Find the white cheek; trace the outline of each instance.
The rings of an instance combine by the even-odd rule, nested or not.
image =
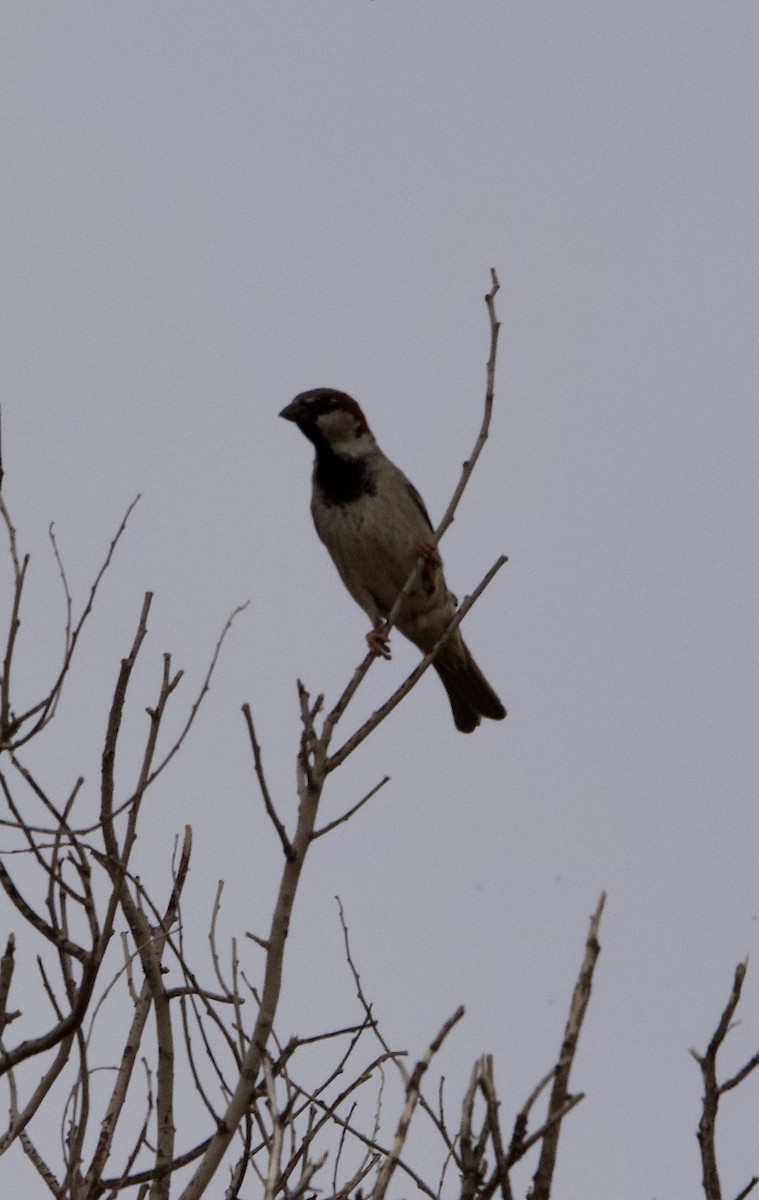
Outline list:
[[[351,416],[340,410],[321,415],[318,419],[317,424],[324,437],[332,444],[340,443],[351,438],[355,439],[355,422]]]
[[[346,458],[361,458],[375,449],[375,444],[371,435],[365,432],[359,434],[355,420],[350,414],[342,411],[330,412],[317,418],[317,428],[329,446],[337,453]]]

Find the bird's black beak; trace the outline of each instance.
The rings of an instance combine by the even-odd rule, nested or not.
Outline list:
[[[297,397],[281,411],[279,415],[283,418],[293,422],[298,423],[304,419],[307,414],[307,407],[300,397]]]

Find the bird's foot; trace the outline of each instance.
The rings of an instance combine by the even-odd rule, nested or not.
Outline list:
[[[366,635],[366,640],[371,654],[376,657],[382,657],[389,660],[391,657],[389,646],[389,639],[387,634],[385,634],[383,626],[378,626]]]
[[[423,560],[422,575],[422,579],[427,590],[430,591],[434,590],[435,584],[435,575],[442,565],[436,546],[427,542],[420,542],[417,546],[417,554]]]

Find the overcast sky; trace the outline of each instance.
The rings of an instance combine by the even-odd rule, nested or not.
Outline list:
[[[467,621],[467,641],[509,709],[508,721],[460,736],[432,673],[335,780],[324,810],[333,817],[387,772],[393,779],[371,806],[313,850],[291,936],[280,1032],[308,1032],[357,1017],[332,897],[342,895],[361,972],[391,1042],[417,1055],[460,1001],[468,1011],[440,1063],[456,1093],[477,1054],[493,1052],[507,1119],[555,1059],[591,910],[608,889],[596,983],[572,1083],[587,1096],[563,1126],[555,1193],[566,1200],[679,1200],[699,1194],[700,1074],[687,1049],[705,1046],[728,995],[735,963],[752,954],[741,1017],[724,1053],[726,1074],[759,1048],[757,401],[759,7],[749,1],[377,0],[60,3],[6,0],[0,56],[3,440],[7,497],[32,560],[25,664],[31,689],[59,648],[60,593],[45,538],[53,517],[71,582],[80,600],[130,499],[143,494],[103,590],[68,698],[39,759],[64,792],[83,770],[94,805],[105,704],[148,588],[156,597],[132,718],[137,732],[168,649],[188,674],[175,720],[190,702],[227,614],[248,597],[185,755],[153,798],[140,848],[143,876],[160,881],[177,831],[189,820],[197,836],[188,910],[204,928],[219,875],[227,879],[226,933],[266,932],[276,878],[276,847],[256,802],[240,704],[250,701],[280,807],[291,813],[298,720],[295,678],[334,699],[363,652],[367,620],[343,589],[309,522],[310,447],[277,413],[299,390],[329,384],[359,400],[381,445],[415,482],[435,519],[441,514],[479,425],[489,339],[483,296],[497,267],[502,335],[492,436],[443,549],[452,590],[465,595],[502,551],[510,560]],[[734,1196],[758,1170],[759,1079],[727,1097],[720,1130],[724,1192]],[[355,706],[354,725],[413,667],[417,654],[396,635],[392,664],[377,663]]]

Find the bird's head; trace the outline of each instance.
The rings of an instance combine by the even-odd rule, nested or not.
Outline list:
[[[344,457],[355,457],[365,453],[369,447],[374,445],[374,439],[362,411],[357,403],[346,393],[328,388],[319,388],[301,393],[281,411],[280,416],[295,423],[304,435],[317,447],[327,447],[334,453]]]

